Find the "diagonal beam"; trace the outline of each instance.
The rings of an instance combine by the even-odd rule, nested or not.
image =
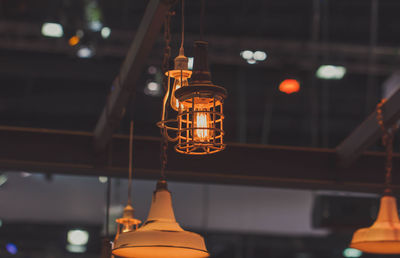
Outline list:
[[[145,63],[160,31],[162,25],[169,10],[175,1],[171,0],[150,0],[135,37],[131,45],[118,75],[114,81],[108,99],[94,130],[94,143],[96,151],[101,152],[105,150],[112,137],[113,132],[119,125],[124,113],[125,108],[134,91],[137,82],[142,72]]]
[[[338,165],[342,167],[347,167],[358,159],[366,149],[374,143],[381,137],[382,133],[377,121],[377,112],[375,111],[369,115],[367,119],[362,122],[341,144],[337,146],[336,151],[338,159]],[[392,125],[397,122],[400,118],[400,90],[397,90],[385,103],[382,107],[383,117],[385,126],[388,127]]]

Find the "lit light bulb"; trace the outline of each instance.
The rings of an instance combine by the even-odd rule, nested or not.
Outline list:
[[[170,70],[170,71],[166,73],[166,76],[170,76],[170,77],[174,78],[174,84],[172,88],[171,96],[170,101],[170,106],[176,111],[182,110],[185,107],[179,103],[175,96],[175,91],[182,87],[190,85],[189,84],[187,79],[191,77],[192,71],[188,71],[188,62],[189,62],[188,58],[184,55],[184,50],[182,46],[179,51],[179,55],[174,59],[174,70]]]
[[[212,136],[212,130],[209,130],[209,128],[212,128],[210,115],[207,111],[209,110],[205,109],[198,109],[195,111],[194,128],[205,128],[203,129],[195,129],[194,132],[194,141],[199,142],[205,142],[209,141]]]
[[[125,233],[130,232],[134,230],[134,225],[129,223],[125,223],[124,225],[123,223],[122,233]]]
[[[183,109],[183,105],[179,103],[178,99],[175,96],[175,91],[180,88],[189,85],[188,80],[188,75],[183,72],[179,72],[179,74],[175,74],[174,72],[174,81],[173,89],[172,90],[171,101],[170,103],[172,108],[177,111],[180,109]]]

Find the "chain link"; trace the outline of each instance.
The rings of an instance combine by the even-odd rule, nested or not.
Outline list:
[[[394,135],[398,127],[397,123],[395,123],[392,127],[388,128],[385,127],[382,109],[383,104],[386,102],[386,99],[382,99],[382,100],[377,106],[376,113],[377,111],[377,120],[382,132],[382,144],[385,146],[386,150],[387,157],[386,158],[386,174],[385,181],[386,187],[390,189],[391,188],[392,180],[392,170],[393,148],[393,141]]]
[[[164,38],[165,44],[163,60],[162,67],[162,71],[163,75],[169,70],[170,61],[171,53],[170,40],[171,42],[170,24],[171,18],[175,13],[171,11],[169,11],[165,19],[164,26]],[[168,83],[167,84],[168,77],[164,76],[163,76],[163,86],[166,91],[167,87]]]

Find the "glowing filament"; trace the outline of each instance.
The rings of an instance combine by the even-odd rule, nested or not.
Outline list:
[[[124,223],[126,224],[123,224],[122,233],[125,233],[130,232],[134,230],[134,228],[133,224],[128,223]]]
[[[177,111],[180,109],[183,109],[183,105],[179,103],[178,99],[175,96],[175,91],[182,87],[183,86],[188,86],[188,78],[186,77],[177,76],[175,77],[174,78],[174,83],[172,91],[171,99],[171,103],[170,103],[172,108]]]
[[[203,111],[208,111],[205,109],[203,110],[199,110],[193,115],[195,116],[194,123],[194,128],[196,128],[194,131],[194,140],[198,142],[204,142],[209,141],[212,135],[211,135],[212,130],[208,129],[211,128],[211,123],[210,114],[206,112],[200,112]],[[204,129],[198,129],[200,128],[206,128]]]

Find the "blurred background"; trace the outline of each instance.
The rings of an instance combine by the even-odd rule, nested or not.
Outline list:
[[[374,110],[381,98],[390,96],[400,86],[400,36],[398,32],[400,3],[396,0],[220,0],[206,1],[205,22],[205,39],[209,41],[209,60],[213,82],[226,88],[230,94],[225,105],[227,142],[329,148],[335,147]],[[93,131],[122,62],[137,31],[148,1],[112,0],[0,0],[0,121],[1,125],[84,131]],[[201,233],[205,238],[212,257],[249,258],[256,257],[287,258],[382,257],[378,255],[368,255],[347,248],[352,233],[357,227],[369,225],[376,216],[378,195],[345,192],[300,190],[178,182],[170,182],[177,219],[183,227]],[[127,183],[125,179],[58,175],[51,176],[40,171],[5,171],[0,176],[0,257],[99,257],[102,237],[105,231],[106,185],[111,179],[110,231],[115,230],[114,219],[121,215],[125,202]],[[155,124],[160,118],[163,93],[161,67],[164,43],[161,32],[136,87],[134,99],[127,109],[117,133],[128,134],[130,119],[135,120],[135,135],[159,137],[159,130]],[[193,41],[199,39],[200,0],[186,2],[185,54],[193,57]],[[145,221],[156,182],[149,180],[135,180],[133,200],[138,217]],[[178,54],[180,34],[179,4],[171,25],[173,58]],[[75,233],[80,236],[79,248],[73,248],[68,236]],[[399,146],[399,139],[395,138],[395,151]],[[378,143],[371,149],[383,150]]]

